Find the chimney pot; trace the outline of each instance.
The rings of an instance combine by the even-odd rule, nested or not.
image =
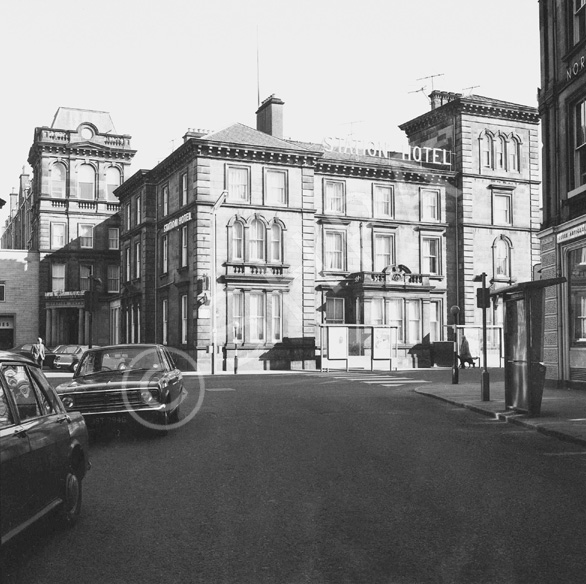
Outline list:
[[[264,100],[256,112],[257,126],[257,130],[278,138],[283,138],[283,108],[284,102],[273,94]]]

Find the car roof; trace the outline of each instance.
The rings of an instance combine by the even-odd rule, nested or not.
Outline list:
[[[161,348],[164,346],[156,343],[131,343],[129,344],[120,344],[104,346],[97,347],[93,347],[90,351],[95,349],[104,350],[111,350],[134,349]]]
[[[21,354],[15,353],[8,351],[0,350],[0,361],[14,361],[23,362],[28,364],[32,364],[37,365],[32,359]]]

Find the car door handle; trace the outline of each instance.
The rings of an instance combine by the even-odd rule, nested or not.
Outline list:
[[[67,415],[64,416],[57,419],[58,424],[59,423],[65,423],[65,422],[69,423],[71,420],[71,418]]]
[[[27,438],[27,433],[25,429],[23,429],[16,431],[14,434],[15,437],[22,438]]]

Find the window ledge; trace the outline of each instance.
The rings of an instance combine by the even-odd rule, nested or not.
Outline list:
[[[585,192],[586,192],[586,184],[583,185],[573,190],[572,190],[567,193],[567,198],[569,199],[573,197],[577,196]]]

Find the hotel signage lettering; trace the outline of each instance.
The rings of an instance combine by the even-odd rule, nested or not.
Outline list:
[[[181,225],[191,220],[192,218],[192,213],[188,212],[178,218],[176,218],[164,225],[163,232],[167,232],[172,229]]]
[[[55,291],[53,292],[46,292],[44,297],[50,298],[54,298],[58,297],[61,298],[77,298],[81,297],[84,293],[84,291]]]
[[[383,158],[391,158],[396,152],[385,143],[351,138],[351,137],[342,138],[338,137],[325,137],[323,140],[323,145],[326,151],[369,156]],[[427,147],[410,146],[407,152],[402,151],[402,159],[422,163],[445,165],[450,165],[450,160],[449,151],[443,149]]]
[[[583,72],[586,67],[586,55],[582,55],[582,56],[578,58],[568,67],[566,71],[567,75],[567,81],[571,80]]]
[[[563,242],[572,239],[585,235],[586,235],[586,224],[583,224],[561,233],[557,234],[557,243]]]

